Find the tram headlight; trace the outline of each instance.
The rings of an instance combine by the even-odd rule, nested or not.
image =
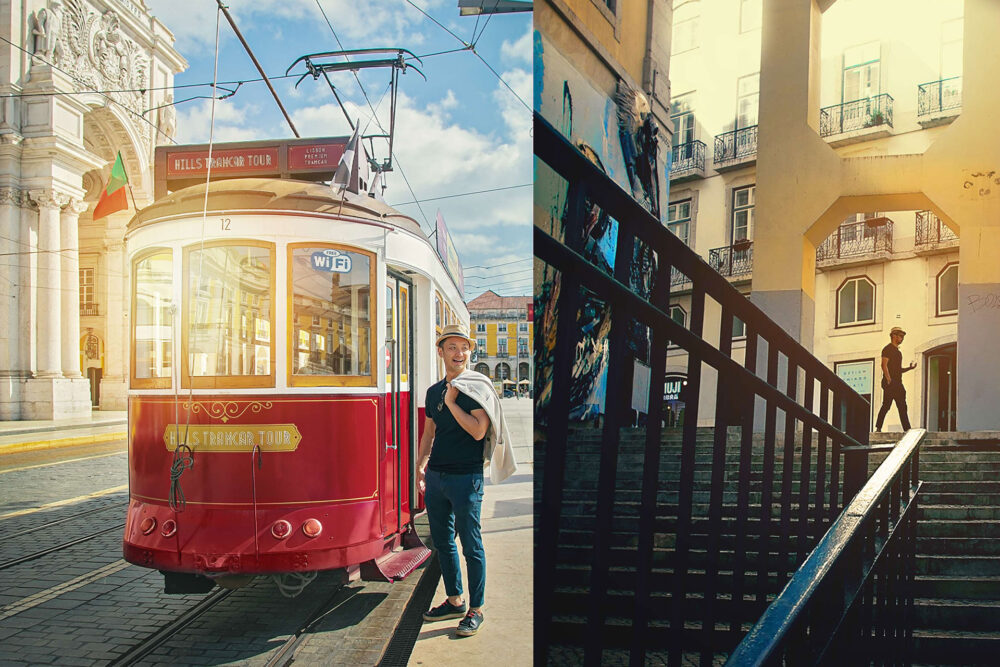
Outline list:
[[[302,528],[303,533],[308,537],[313,538],[318,536],[322,530],[322,525],[320,521],[311,517],[303,523]]]
[[[278,520],[272,525],[271,530],[272,535],[277,539],[283,539],[291,533],[292,527],[290,523],[286,520]]]
[[[154,530],[156,526],[156,519],[153,517],[147,517],[143,519],[140,525],[140,531],[145,535],[151,534]]]
[[[172,519],[168,519],[163,522],[161,529],[161,535],[166,538],[172,537],[177,531],[177,526],[176,522]]]

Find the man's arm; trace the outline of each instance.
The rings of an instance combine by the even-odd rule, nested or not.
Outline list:
[[[485,437],[490,424],[489,418],[484,409],[473,409],[470,414],[466,412],[456,403],[459,393],[458,389],[449,384],[445,397],[445,403],[458,424],[477,441]]]
[[[424,429],[419,442],[417,462],[416,466],[417,480],[417,485],[420,491],[424,491],[424,487],[425,467],[429,459],[431,453],[435,431],[435,423],[429,416],[425,420]]]
[[[888,358],[883,356],[881,359],[881,365],[884,377],[885,377],[887,384],[892,384],[892,378],[891,378],[888,370],[889,360]]]
[[[901,369],[901,373],[905,373],[916,368],[916,364],[915,362],[911,362],[910,366]]]

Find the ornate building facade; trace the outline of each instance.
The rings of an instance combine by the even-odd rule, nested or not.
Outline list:
[[[126,407],[128,305],[125,300],[124,229],[136,206],[141,207],[153,200],[153,155],[156,144],[171,142],[176,126],[172,102],[173,77],[187,65],[173,46],[174,37],[140,0],[25,0],[0,4],[0,26],[9,40],[0,47],[0,420],[58,419],[88,415],[93,407],[123,411]],[[121,154],[129,180],[129,209],[94,221],[92,213],[117,154]]]

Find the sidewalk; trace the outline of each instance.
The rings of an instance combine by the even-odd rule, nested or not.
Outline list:
[[[409,659],[409,665],[476,665],[512,667],[530,666],[533,661],[533,488],[531,399],[505,399],[503,405],[509,428],[517,435],[513,438],[519,471],[500,485],[486,485],[482,511],[482,529],[487,565],[486,603],[483,609],[484,622],[476,636],[462,639],[454,635],[459,619],[424,623]],[[447,597],[440,579],[430,604],[437,605]],[[467,585],[468,579],[462,557],[463,582]]]
[[[94,411],[90,417],[50,421],[0,421],[0,455],[39,449],[46,449],[85,444],[95,444],[125,439],[127,435],[127,411]]]

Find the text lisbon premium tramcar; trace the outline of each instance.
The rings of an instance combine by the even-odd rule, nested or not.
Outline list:
[[[414,462],[424,393],[441,373],[434,347],[435,328],[451,321],[468,325],[468,314],[457,289],[417,222],[374,198],[348,191],[342,195],[324,184],[278,178],[241,178],[211,182],[206,200],[204,183],[172,192],[137,213],[126,233],[131,298],[129,424],[129,507],[123,546],[126,561],[165,572],[167,591],[197,591],[250,574],[304,572],[371,565],[396,578],[409,571],[425,551],[412,534],[413,517],[421,502],[414,481]]]

